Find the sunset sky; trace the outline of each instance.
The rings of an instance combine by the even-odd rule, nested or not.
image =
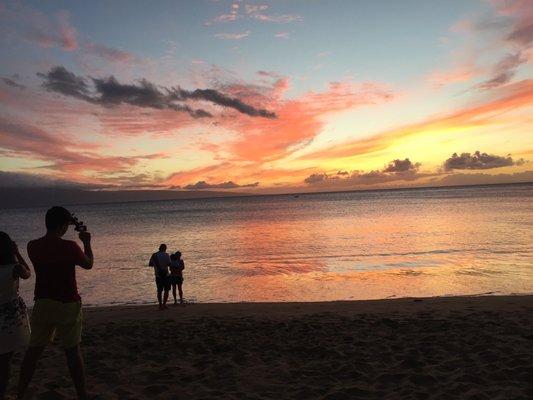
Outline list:
[[[533,181],[533,6],[530,0],[365,1],[347,0],[255,1],[193,0],[189,1],[106,1],[0,2],[0,186],[64,186],[125,189],[170,188],[182,190],[209,189],[267,193],[302,191]]]

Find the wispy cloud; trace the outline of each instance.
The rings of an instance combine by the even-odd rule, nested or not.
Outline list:
[[[132,53],[115,48],[104,45],[91,42],[87,42],[84,46],[84,50],[86,54],[90,54],[95,55],[109,62],[129,63],[135,60],[136,56]]]
[[[233,22],[240,19],[248,19],[272,23],[285,24],[302,21],[303,17],[297,14],[278,14],[268,13],[269,6],[265,4],[246,4],[242,8],[240,4],[235,2],[231,4],[231,8],[228,13],[220,14],[205,23],[206,27],[218,23],[224,23]]]
[[[67,177],[78,178],[90,172],[109,173],[125,172],[142,160],[150,160],[166,156],[160,153],[132,156],[111,156],[101,155],[94,151],[96,146],[89,143],[85,143],[77,139],[70,139],[66,137],[50,133],[38,127],[19,121],[0,117],[0,148],[4,149],[1,154],[5,156],[37,159],[48,163],[42,169],[57,171],[64,175],[61,179]]]
[[[522,47],[530,45],[533,41],[533,9],[529,0],[492,0],[493,5],[501,15],[514,17],[514,20],[506,34],[505,39]]]
[[[30,7],[20,6],[8,6],[0,16],[0,20],[5,26],[0,32],[9,36],[47,48],[59,48],[67,52],[74,52],[78,54],[96,56],[108,62],[129,63],[137,58],[132,53],[88,40],[81,35],[70,20],[70,13],[65,10],[61,10],[49,16]]]
[[[26,16],[19,15],[14,18],[22,18],[28,22],[27,28],[22,33],[22,37],[27,41],[35,43],[43,47],[59,47],[66,51],[73,51],[78,49],[77,31],[70,23],[70,14],[63,10],[56,13],[53,20],[49,20],[44,14],[36,12],[31,13]]]
[[[251,15],[251,18],[264,22],[285,23],[289,23],[293,22],[302,21],[303,17],[299,15],[293,14],[270,15],[266,14],[259,13]]]
[[[0,80],[5,84],[12,87],[23,90],[27,87],[17,82],[13,79],[5,77],[1,77]]]
[[[278,32],[274,35],[276,38],[285,39],[289,39],[290,37],[290,32],[283,31],[285,32]]]
[[[232,33],[215,33],[214,36],[219,39],[228,40],[239,40],[248,37],[251,33],[250,29],[244,32]]]
[[[511,80],[515,75],[519,66],[527,62],[527,58],[520,51],[513,54],[508,54],[505,56],[492,68],[491,75],[487,80],[476,85],[475,88],[482,90],[489,90],[503,85],[511,81]]]

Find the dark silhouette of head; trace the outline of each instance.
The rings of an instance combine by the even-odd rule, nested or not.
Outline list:
[[[8,234],[4,232],[0,232],[0,265],[10,264],[16,262],[15,257],[14,244]]]
[[[167,245],[165,244],[160,244],[159,249],[159,251],[166,252],[167,248]]]
[[[170,259],[174,261],[175,259],[176,261],[177,257],[175,254],[171,254],[170,257]]]
[[[181,258],[182,253],[179,251],[178,250],[175,254],[176,258],[179,259]]]
[[[55,234],[62,236],[67,232],[69,224],[71,220],[71,214],[68,210],[63,207],[58,206],[54,206],[47,211],[45,218],[45,223],[47,232]]]

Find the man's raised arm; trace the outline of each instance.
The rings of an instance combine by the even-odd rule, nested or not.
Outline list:
[[[79,233],[79,237],[83,244],[84,248],[84,254],[85,256],[83,261],[79,264],[82,268],[86,269],[90,269],[93,267],[94,259],[94,258],[91,246],[91,237],[90,233],[85,231],[86,232],[81,232]]]

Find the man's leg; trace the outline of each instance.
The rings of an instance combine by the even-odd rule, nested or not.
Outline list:
[[[84,365],[83,358],[81,352],[80,346],[79,344],[71,348],[65,350],[65,353],[69,370],[79,399],[83,400],[87,399],[87,395],[85,383],[85,378]]]
[[[0,400],[4,400],[9,380],[10,368],[10,364],[13,352],[8,353],[0,354]]]
[[[166,286],[164,290],[163,301],[163,308],[166,308],[167,300],[168,302],[169,292],[169,288],[167,287]]]
[[[22,399],[30,383],[36,368],[37,363],[43,352],[45,346],[30,346],[27,350],[21,365],[21,369],[19,378],[17,399]]]
[[[160,310],[163,306],[162,294],[163,288],[159,287],[158,287],[157,290],[157,296]]]
[[[178,284],[179,295],[180,299],[180,303],[183,303],[183,295],[182,284],[184,283],[180,282]]]

